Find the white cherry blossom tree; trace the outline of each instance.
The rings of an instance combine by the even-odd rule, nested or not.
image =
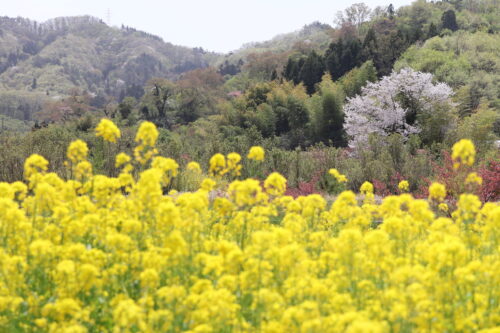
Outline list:
[[[404,68],[374,83],[370,83],[362,89],[362,94],[349,99],[344,107],[345,119],[345,130],[349,138],[349,146],[354,147],[359,144],[366,142],[369,135],[373,133],[384,135],[398,133],[406,137],[420,131],[417,115],[421,113],[432,112],[437,107],[444,104],[453,105],[450,98],[453,94],[453,90],[444,83],[432,83],[433,74],[414,71],[410,68]]]

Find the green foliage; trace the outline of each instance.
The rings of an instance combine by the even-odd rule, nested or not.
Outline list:
[[[329,142],[338,147],[345,145],[345,136],[343,128],[344,114],[342,109],[345,96],[341,86],[332,82],[330,75],[325,75],[318,87],[318,91],[311,99],[310,105],[313,116],[313,127],[315,140],[327,143]]]
[[[469,116],[463,119],[457,131],[457,135],[456,139],[460,139],[465,138],[473,140],[474,143],[479,154],[483,154],[494,147],[495,141],[500,139],[500,135],[494,132],[494,126],[496,122],[499,122],[500,116],[500,111],[498,110],[491,109],[484,105],[483,105],[478,108],[476,112]]]
[[[454,31],[458,30],[458,24],[457,26],[455,11],[451,9],[444,12],[441,18],[442,26],[443,29],[448,29],[452,31]]]
[[[339,78],[352,69],[362,64],[362,45],[359,39],[353,38],[344,39],[340,38],[337,42],[332,43],[325,54],[325,61],[327,69],[334,80]]]
[[[346,74],[340,78],[339,82],[344,90],[346,97],[352,97],[361,93],[361,88],[365,86],[368,82],[375,82],[377,79],[377,72],[372,60],[369,60],[359,67],[353,69]]]
[[[500,59],[500,35],[481,32],[471,33],[466,33],[458,31],[452,35],[444,37],[434,37],[421,46],[412,46],[395,65],[396,70],[409,66],[417,70],[434,74],[437,80],[447,83],[457,90],[456,100],[459,104],[458,108],[461,116],[471,114],[483,99],[493,108],[500,107],[499,93],[500,89],[500,82],[498,78]]]
[[[109,27],[100,20],[92,17],[62,17],[55,20],[40,23],[20,18],[12,19],[4,17],[0,19],[2,30],[0,36],[0,93],[14,91],[40,98],[42,104],[50,96],[70,96],[73,89],[86,91],[97,96],[111,96],[116,98],[131,87],[144,86],[152,77],[162,77],[175,78],[181,73],[197,68],[202,68],[214,62],[216,55],[202,50],[178,46],[163,42],[161,38],[126,27],[119,29]],[[29,111],[30,119],[36,111]]]

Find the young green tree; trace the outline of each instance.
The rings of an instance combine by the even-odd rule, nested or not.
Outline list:
[[[326,143],[331,143],[335,146],[345,146],[345,134],[343,128],[344,119],[343,104],[345,97],[342,87],[340,85],[333,82],[330,75],[327,74],[323,76],[322,82],[318,86],[318,92],[312,97],[310,102],[313,115],[313,125],[312,129],[314,132],[312,136],[318,141]]]
[[[373,65],[373,61],[370,60],[366,62],[360,67],[357,67],[350,71],[342,77],[341,77],[339,81],[345,93],[346,97],[352,97],[361,93],[361,89],[369,82],[375,82],[377,79],[377,72],[375,66]]]

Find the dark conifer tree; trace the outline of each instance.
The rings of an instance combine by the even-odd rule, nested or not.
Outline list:
[[[394,17],[394,15],[395,13],[393,4],[390,4],[387,9],[387,13],[390,19],[392,20]]]
[[[352,69],[362,64],[363,60],[363,48],[359,39],[355,38],[344,40],[341,37],[338,41],[331,44],[325,55],[325,61],[326,67],[334,80],[339,78]]]
[[[341,37],[337,42],[331,43],[328,49],[325,54],[325,61],[326,67],[333,79],[337,79],[342,75],[340,72],[341,65],[340,58],[343,52],[343,41]]]
[[[442,15],[441,19],[442,23],[442,28],[445,29],[450,29],[448,30],[454,31],[458,30],[458,25],[456,21],[456,16],[454,11],[450,9],[450,10],[445,11]]]
[[[436,36],[438,35],[438,31],[436,25],[433,23],[432,22],[429,26],[428,32],[427,34],[427,38],[431,38]]]
[[[325,66],[322,57],[313,50],[306,59],[300,69],[299,76],[300,81],[304,83],[308,94],[313,94],[315,90],[315,84],[321,81],[323,75],[325,71]]]

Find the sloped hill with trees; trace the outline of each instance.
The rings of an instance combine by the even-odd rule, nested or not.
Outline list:
[[[118,97],[126,95],[142,96],[142,88],[151,77],[164,77],[172,79],[187,71],[209,66],[218,55],[206,52],[202,49],[177,46],[165,42],[159,37],[124,26],[120,28],[110,27],[97,18],[85,17],[61,17],[42,23],[21,18],[0,18],[0,92],[16,91],[48,96],[64,96],[71,95],[74,89],[90,94],[93,98],[100,97],[95,102],[96,106],[102,106],[102,101],[109,96]]]

